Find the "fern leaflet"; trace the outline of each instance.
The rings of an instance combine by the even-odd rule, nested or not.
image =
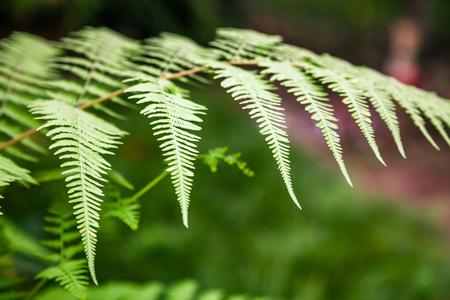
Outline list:
[[[338,93],[343,97],[343,103],[347,105],[352,116],[367,140],[375,155],[384,166],[385,164],[380,153],[374,137],[374,131],[372,126],[371,115],[368,104],[365,100],[364,90],[359,89],[357,80],[351,77],[351,73],[354,67],[347,63],[326,55],[320,57],[320,62],[324,67],[319,67],[311,65],[306,66],[306,70],[315,77],[319,79],[323,83],[328,85],[330,89]]]
[[[49,267],[40,272],[36,277],[37,278],[53,279],[58,282],[68,290],[72,294],[77,297],[81,299],[86,299],[87,281],[88,277],[85,275],[86,271],[85,266],[85,259],[81,260],[73,260],[65,262],[62,262],[58,265]]]
[[[110,206],[104,215],[105,218],[111,216],[115,217],[119,219],[133,230],[137,230],[139,222],[140,214],[140,204],[134,201],[130,201],[126,198],[127,199],[118,199],[117,202]]]
[[[193,69],[201,66],[201,62],[206,60],[215,59],[216,54],[200,46],[190,39],[179,35],[168,33],[163,33],[158,37],[149,38],[145,40],[142,51],[142,55],[134,61],[140,63],[137,69],[147,75],[155,77],[162,77],[169,76],[174,73],[181,72],[185,70]],[[189,76],[200,82],[206,82],[204,78],[194,74]],[[187,81],[188,77],[181,77],[180,81]]]
[[[325,139],[337,162],[344,176],[350,185],[352,184],[342,157],[342,148],[340,144],[340,137],[336,130],[338,127],[334,122],[338,121],[334,116],[331,104],[327,103],[328,99],[324,97],[328,95],[319,89],[321,88],[314,83],[310,77],[289,63],[279,62],[273,62],[267,61],[261,65],[266,68],[262,73],[274,74],[271,78],[272,81],[276,80],[281,82],[282,85],[291,89],[287,90],[295,95],[300,103],[306,105],[305,109],[312,114],[311,118],[317,121],[317,126],[321,129]]]
[[[0,141],[7,139],[12,139],[18,137],[24,130],[35,127],[39,124],[30,116],[27,110],[27,105],[31,103],[37,98],[43,97],[47,89],[52,87],[52,83],[55,76],[54,70],[51,67],[51,60],[59,51],[44,39],[25,33],[15,32],[9,38],[5,39],[0,42]],[[35,153],[26,153],[14,145],[5,149],[5,152],[10,156],[31,161],[36,161]],[[38,153],[45,153],[45,149],[31,139],[20,140],[21,144]]]
[[[21,180],[31,183],[36,184],[35,180],[29,175],[29,171],[25,169],[20,167],[11,160],[5,157],[0,155],[0,187],[5,186],[14,181]],[[0,198],[4,198],[1,196],[0,194]],[[0,215],[2,215],[1,211]]]
[[[56,100],[37,101],[31,105],[31,112],[43,116],[37,118],[47,120],[47,123],[38,129],[52,128],[47,134],[55,141],[49,149],[59,148],[54,155],[60,155],[60,159],[67,160],[60,166],[67,169],[62,174],[68,177],[65,179],[71,204],[74,203],[74,209],[85,250],[89,267],[93,281],[97,283],[94,266],[95,252],[97,237],[97,232],[101,199],[103,195],[101,181],[106,181],[102,177],[110,168],[110,164],[103,158],[103,154],[113,154],[107,149],[116,148],[119,140],[125,133],[107,122],[91,114]]]
[[[245,29],[219,28],[216,32],[216,37],[210,44],[216,48],[215,51],[228,60],[231,61],[252,60],[258,57],[264,57],[271,53],[272,49],[281,43],[282,38],[279,36],[268,35],[254,31]]]
[[[63,99],[61,94],[57,99],[64,100],[73,105],[81,105],[108,94],[113,90],[124,87],[122,80],[128,77],[133,67],[128,58],[138,55],[141,46],[137,42],[106,28],[87,28],[74,33],[69,37],[63,38],[58,46],[68,51],[73,51],[80,56],[67,56],[59,57],[55,60],[56,66],[59,70],[67,72],[76,78],[70,81],[65,80],[59,82],[59,88],[68,93]],[[116,117],[120,117],[117,113],[101,105],[97,105],[94,107]],[[112,100],[127,106],[126,102],[115,96]]]
[[[367,68],[361,67],[356,71],[360,71],[356,75],[358,79],[358,86],[361,90],[365,91],[365,95],[369,100],[379,114],[381,118],[387,125],[389,130],[390,130],[394,140],[401,155],[406,159],[404,148],[401,139],[398,119],[395,111],[395,107],[390,95],[383,87],[384,77],[377,72]]]
[[[396,79],[392,78],[386,82],[386,88],[392,91],[392,95],[394,99],[399,103],[399,105],[405,109],[406,113],[408,113],[416,126],[417,126],[422,133],[435,149],[439,150],[439,147],[429,133],[425,126],[425,121],[422,117],[419,109],[411,98],[414,95],[411,95],[411,89],[399,82]]]
[[[202,128],[197,125],[193,122],[203,122],[197,115],[204,114],[205,107],[186,99],[186,92],[167,80],[158,79],[147,83],[142,83],[130,88],[125,92],[136,92],[139,94],[128,97],[131,99],[138,99],[138,104],[149,103],[140,113],[146,115],[150,118],[156,119],[149,124],[153,126],[154,135],[162,135],[158,140],[162,142],[160,146],[166,161],[169,167],[167,170],[171,173],[171,178],[181,207],[184,225],[188,228],[188,209],[194,166],[193,162],[198,152],[195,148],[200,138],[188,131],[198,131]]]
[[[216,74],[214,79],[223,79],[221,86],[227,89],[233,98],[238,101],[243,105],[243,109],[250,109],[249,114],[251,118],[256,118],[261,134],[266,137],[266,141],[269,145],[277,164],[289,193],[292,199],[296,204],[300,208],[297,198],[294,193],[291,182],[290,173],[290,163],[288,159],[289,151],[289,142],[284,127],[285,120],[282,112],[281,99],[275,94],[271,92],[274,88],[263,80],[261,76],[249,71],[224,63],[215,63],[211,62],[210,65],[214,70]]]

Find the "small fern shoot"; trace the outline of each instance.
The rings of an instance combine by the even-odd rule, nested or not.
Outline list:
[[[149,104],[140,113],[153,119],[156,119],[149,124],[153,126],[154,135],[162,135],[157,140],[162,142],[160,146],[168,166],[167,171],[171,173],[171,178],[181,207],[184,225],[188,228],[188,211],[194,166],[193,162],[198,153],[196,143],[201,139],[190,131],[198,131],[202,128],[196,124],[203,121],[198,115],[204,113],[205,107],[188,100],[186,92],[169,81],[161,79],[157,79],[149,82],[136,85],[126,90],[126,92],[133,92],[138,94],[128,97],[131,99],[138,99],[138,104]]]
[[[47,101],[37,101],[31,105],[30,112],[41,116],[37,119],[43,119],[48,122],[38,129],[51,128],[47,134],[54,142],[49,149],[60,148],[54,153],[66,162],[61,164],[61,168],[67,168],[62,174],[68,177],[65,179],[71,204],[73,202],[79,230],[82,238],[92,279],[97,284],[94,265],[95,251],[97,240],[97,233],[100,206],[103,194],[101,182],[106,180],[101,176],[110,169],[110,165],[102,156],[106,154],[113,154],[109,149],[118,147],[119,139],[126,134],[116,127],[93,115],[65,103],[54,100]]]

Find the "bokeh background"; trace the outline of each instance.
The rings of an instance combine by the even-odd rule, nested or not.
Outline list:
[[[399,111],[401,130],[408,159],[401,158],[385,125],[375,117],[374,124],[377,140],[388,167],[382,166],[373,155],[363,137],[335,95],[331,95],[336,107],[344,148],[344,157],[355,187],[348,186],[314,124],[292,97],[284,93],[292,150],[292,178],[303,208],[300,212],[290,200],[264,142],[254,125],[229,97],[215,86],[193,90],[192,98],[208,107],[200,149],[204,152],[213,147],[227,145],[233,153],[239,151],[256,176],[247,179],[235,168],[220,164],[218,173],[211,174],[206,165],[198,164],[190,211],[190,229],[183,228],[178,206],[169,180],[163,181],[142,199],[142,221],[136,233],[114,219],[103,219],[98,247],[97,272],[101,283],[116,281],[143,282],[157,280],[169,283],[191,277],[204,287],[220,287],[232,293],[246,293],[293,299],[450,299],[449,227],[450,223],[450,150],[430,127],[442,151],[436,151],[426,141],[405,114]],[[444,98],[450,98],[450,2],[445,0],[400,1],[386,0],[289,0],[114,0],[2,0],[0,4],[0,38],[6,37],[13,31],[27,31],[53,40],[86,26],[106,26],[136,39],[143,39],[165,31],[185,35],[204,45],[211,40],[217,27],[249,28],[270,34],[282,35],[287,42],[321,53],[329,53],[359,65],[366,65],[413,85],[436,92]],[[132,133],[113,159],[113,164],[137,187],[143,186],[163,170],[158,147],[144,118],[134,118],[118,125]],[[41,238],[42,217],[49,203],[64,191],[63,185],[55,183],[39,187],[30,201],[28,193],[19,191],[9,197],[4,210],[26,230]],[[41,266],[24,259],[19,267],[24,274],[35,274]]]

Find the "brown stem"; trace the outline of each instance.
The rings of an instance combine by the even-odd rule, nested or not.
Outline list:
[[[172,79],[185,76],[196,73],[204,71],[207,67],[203,66],[202,67],[198,67],[193,69],[182,71],[180,72],[167,75],[160,76],[159,78],[162,79]]]
[[[116,96],[123,94],[126,88],[123,88],[102,97],[93,100],[87,103],[82,105],[78,105],[77,108],[83,110],[88,108],[94,105],[108,100]],[[189,70],[185,70],[180,72],[162,76],[160,76],[160,79],[165,79],[169,80],[201,72],[207,69],[207,66],[201,66]],[[12,139],[6,142],[0,146],[0,151],[34,134],[39,126],[38,127],[31,129]],[[250,60],[246,61],[223,61],[224,63],[228,63],[234,65],[258,65],[260,62],[256,60]],[[299,67],[303,66],[296,64],[292,65]]]
[[[108,100],[116,96],[123,94],[126,88],[122,88],[105,96],[98,98],[87,103],[76,107],[82,110],[83,110],[90,107],[94,105]]]
[[[0,151],[1,151],[10,146],[34,134],[37,130],[37,129],[40,126],[33,128],[10,140],[0,145]]]

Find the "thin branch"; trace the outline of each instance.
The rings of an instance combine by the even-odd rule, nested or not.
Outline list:
[[[203,67],[198,67],[193,69],[182,71],[180,72],[162,76],[158,77],[161,79],[168,79],[168,80],[193,74],[206,70],[208,68],[205,66],[201,66]]]
[[[91,101],[82,105],[78,105],[77,108],[83,110],[88,108],[99,103],[106,101],[112,98],[123,94],[126,88],[122,88],[109,94]],[[209,67],[205,66],[202,66],[191,69],[167,75],[161,76],[159,78],[168,80],[186,76],[204,71]],[[0,151],[19,142],[24,139],[34,134],[39,126],[25,132],[18,136],[0,145]],[[234,65],[254,65],[256,66],[260,64],[260,62],[256,60],[249,60],[245,61],[223,61],[223,63],[228,63]],[[291,64],[301,68],[305,66],[297,64]]]
[[[87,103],[76,107],[82,110],[86,109],[94,105],[108,100],[119,95],[123,94],[126,89],[127,88],[122,88],[105,96],[98,98]]]
[[[0,145],[0,151],[1,151],[10,146],[34,134],[39,126],[36,127],[31,129],[12,139]]]

